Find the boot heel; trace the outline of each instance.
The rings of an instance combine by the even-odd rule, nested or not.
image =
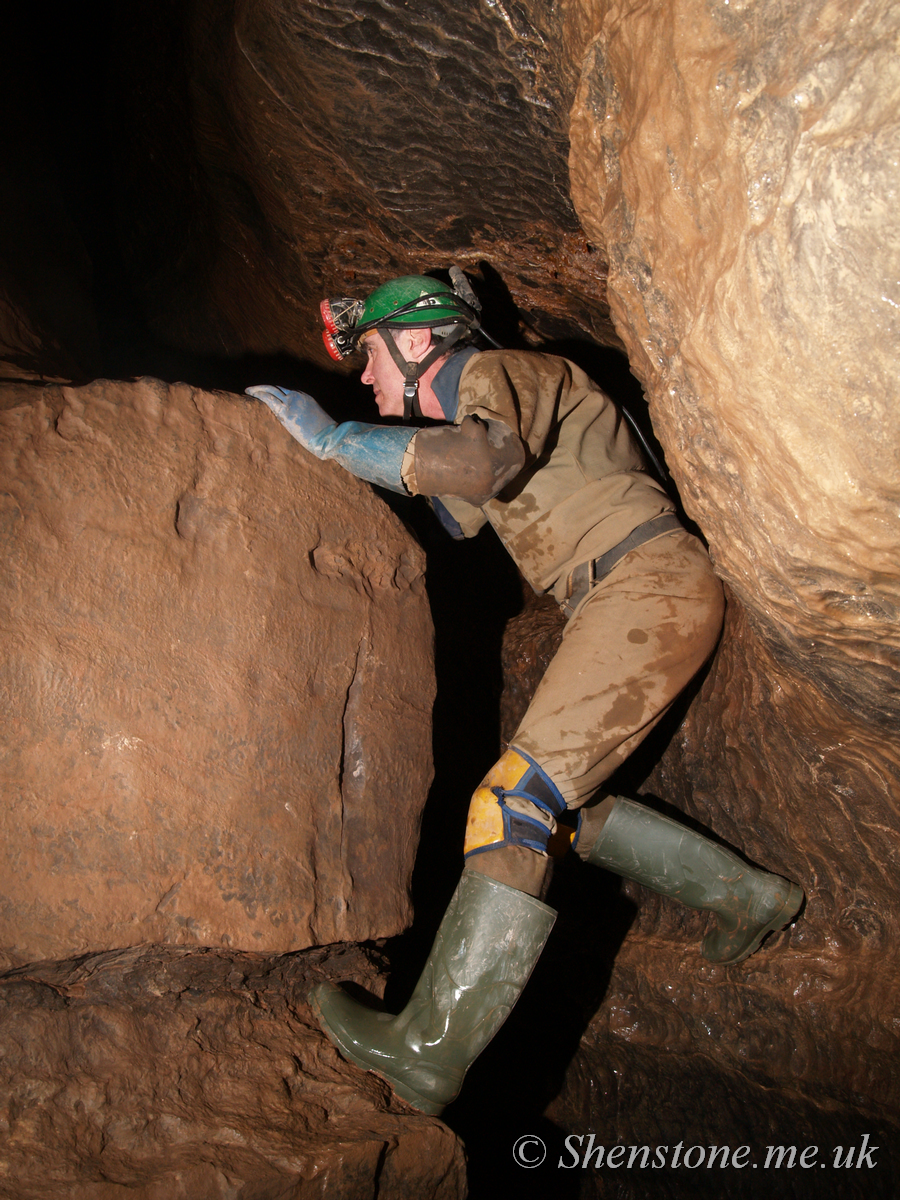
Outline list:
[[[504,1022],[525,985],[554,924],[556,912],[533,897],[476,872],[465,870],[439,929],[426,966],[404,1010],[395,1016],[368,1008],[331,983],[319,983],[310,992],[309,1001],[320,1027],[348,1061],[385,1079],[400,1097],[427,1115],[437,1115],[457,1096],[469,1067]]]
[[[718,928],[709,933],[704,941],[702,953],[708,961],[725,964],[736,964],[743,961],[755,952],[769,933],[786,928],[797,916],[805,897],[803,890],[799,885],[783,880],[788,886],[788,896],[774,915],[753,933],[752,926],[747,931],[747,941],[738,941],[735,937],[737,929],[730,931]]]

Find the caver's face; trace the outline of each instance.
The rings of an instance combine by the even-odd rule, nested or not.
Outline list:
[[[362,348],[368,358],[361,376],[361,383],[372,386],[377,407],[382,417],[402,417],[404,413],[403,392],[405,381],[404,376],[393,359],[379,330],[373,330],[363,338]],[[412,330],[393,333],[402,357],[407,361],[411,359]],[[389,331],[384,336],[393,336]]]

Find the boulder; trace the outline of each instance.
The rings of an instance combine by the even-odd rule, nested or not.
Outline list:
[[[99,381],[82,388],[5,385],[0,423],[0,524],[4,540],[0,611],[6,652],[0,671],[4,709],[0,827],[0,946],[11,964],[152,942],[282,951],[397,934],[411,919],[408,888],[431,771],[432,633],[419,548],[371,488],[305,453],[258,401],[144,379],[131,384]]]

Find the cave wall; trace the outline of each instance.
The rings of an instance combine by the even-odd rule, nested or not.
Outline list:
[[[596,8],[571,28],[573,47],[584,47],[583,72],[572,114],[571,191],[586,231],[609,254],[608,300],[687,510],[700,526],[727,587],[728,611],[721,645],[698,692],[617,783],[664,800],[758,862],[802,882],[808,899],[799,921],[739,968],[712,967],[697,954],[703,918],[628,884],[610,915],[633,906],[599,1004],[548,1111],[563,1128],[577,1128],[585,1110],[608,1123],[608,1140],[673,1144],[681,1138],[720,1142],[740,1128],[757,1143],[776,1118],[782,1142],[838,1141],[852,1129],[878,1131],[880,1172],[868,1181],[826,1180],[823,1194],[892,1195],[898,1143],[895,1015],[898,980],[896,878],[900,785],[897,745],[897,421],[898,280],[896,14],[887,6],[756,5],[744,7],[683,4]],[[553,612],[538,605],[507,630],[505,727],[509,734],[561,631]],[[767,1092],[776,1079],[793,1091],[791,1107],[774,1119]],[[674,1097],[695,1092],[698,1106],[716,1102],[693,1126]],[[607,1195],[615,1172],[584,1182],[579,1195]],[[662,1194],[681,1195],[704,1183],[671,1180]],[[632,1086],[662,1098],[655,1107],[626,1094]],[[734,1194],[757,1194],[738,1176],[727,1184]]]
[[[715,567],[729,587],[730,612],[718,658],[675,740],[648,783],[750,856],[802,882],[808,906],[790,934],[736,978],[714,1021],[700,981],[719,982],[702,969],[676,1006],[695,1039],[704,1042],[703,1023],[722,1051],[756,1063],[792,1063],[802,1077],[897,1098],[885,1056],[895,1051],[890,1016],[897,977],[897,891],[892,869],[898,850],[900,762],[894,735],[898,717],[898,420],[895,373],[899,344],[900,219],[897,208],[898,11],[890,5],[761,4],[743,7],[689,4],[614,7],[601,13],[588,44],[572,120],[572,194],[586,230],[609,250],[609,302],[688,511],[708,538]],[[606,1019],[621,1003],[622,1027],[637,1038],[631,1001],[651,972],[635,959],[632,976],[612,988]],[[721,1019],[760,1007],[760,982],[778,1016],[758,1039]],[[686,919],[649,902],[639,924],[652,936]],[[658,995],[666,972],[657,960]]]
[[[412,8],[398,0],[352,0],[298,5],[290,0],[238,0],[232,5],[194,0],[189,4],[140,4],[116,15],[117,118],[124,158],[117,193],[122,242],[155,329],[178,345],[222,353],[286,351],[328,365],[318,326],[318,299],[324,295],[366,294],[386,276],[485,261],[506,321],[515,329],[509,292],[526,317],[526,333],[546,338],[584,331],[599,342],[616,343],[603,293],[604,264],[581,230],[568,194],[566,120],[571,86],[560,71],[561,33],[547,5],[492,5],[466,0],[449,12],[437,7]]]
[[[900,425],[894,376],[900,339],[900,218],[896,203],[900,74],[895,49],[899,21],[894,5],[805,3],[734,6],[698,3],[611,9],[587,51],[572,120],[572,193],[585,227],[610,253],[610,306],[644,386],[683,499],[710,541],[718,571],[769,638],[781,642],[797,668],[865,717],[894,728],[900,715],[897,545],[898,473],[896,454]]]

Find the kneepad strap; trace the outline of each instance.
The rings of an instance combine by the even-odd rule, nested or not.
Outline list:
[[[531,758],[511,748],[498,761],[473,794],[469,809],[464,849],[465,857],[506,846],[523,846],[546,856],[550,842],[557,830],[557,818],[566,811],[566,804],[553,782]]]

